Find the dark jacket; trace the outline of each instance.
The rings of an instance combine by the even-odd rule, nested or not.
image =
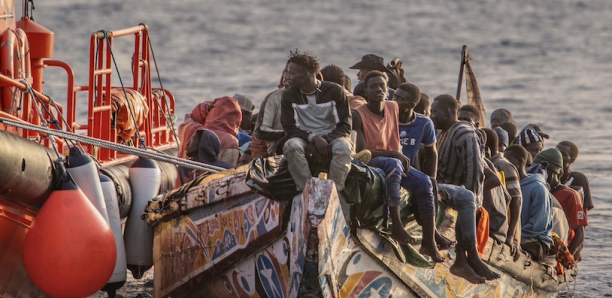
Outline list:
[[[350,134],[352,123],[351,113],[346,93],[343,87],[335,83],[322,81],[316,96],[316,105],[323,104],[333,101],[336,103],[329,108],[334,108],[338,120],[335,124],[335,128],[328,134],[322,137],[328,142],[335,140],[333,139],[348,137]],[[299,105],[307,104],[307,98],[300,92],[299,88],[292,88],[286,90],[283,94],[281,106],[281,121],[288,139],[296,137],[301,138],[308,143],[308,137],[311,132],[300,129],[296,124],[295,118],[297,114],[294,110],[294,104]]]

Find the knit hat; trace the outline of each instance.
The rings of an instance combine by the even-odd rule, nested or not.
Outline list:
[[[524,128],[519,134],[517,138],[517,143],[522,146],[524,147],[529,144],[539,142],[543,142],[543,140],[541,136],[534,130],[529,128]]]
[[[554,148],[550,148],[543,151],[537,154],[534,158],[534,163],[548,162],[547,170],[552,171],[560,175],[563,173],[563,158],[561,153],[558,149]]]
[[[502,128],[498,126],[499,127],[495,127],[493,130],[497,133],[500,144],[501,143],[506,147],[510,146],[509,145],[509,137],[507,131]]]
[[[255,107],[253,100],[248,96],[246,95],[236,94],[232,97],[237,100],[242,111],[251,112],[251,113],[254,111]]]
[[[491,113],[491,120],[495,119],[499,121],[500,124],[508,122],[509,123],[516,124],[515,121],[512,116],[511,112],[506,109],[502,108],[496,110]]]

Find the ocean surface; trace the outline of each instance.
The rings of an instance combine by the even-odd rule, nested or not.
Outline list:
[[[575,292],[577,297],[612,297],[612,121],[612,2],[607,0],[571,1],[566,0],[512,1],[480,0],[448,1],[431,0],[401,1],[326,0],[322,1],[252,0],[235,1],[201,0],[166,1],[162,0],[127,1],[107,0],[55,0],[35,2],[34,20],[55,32],[55,59],[67,62],[74,70],[77,85],[86,85],[87,79],[90,35],[97,30],[115,30],[145,23],[150,26],[152,44],[165,89],[171,90],[177,98],[176,111],[179,123],[199,102],[237,93],[251,95],[258,106],[266,94],[274,90],[290,50],[298,49],[317,56],[321,65],[335,64],[343,68],[356,85],[356,70],[348,69],[365,54],[372,53],[385,57],[386,62],[397,56],[403,60],[407,79],[432,97],[446,93],[455,95],[462,45],[468,45],[487,113],[502,107],[512,111],[519,129],[529,123],[539,124],[551,136],[544,147],[553,147],[561,140],[571,140],[580,147],[580,155],[572,169],[585,173],[590,180],[596,208],[588,214],[589,224]],[[44,91],[60,102],[65,101],[66,72],[48,67],[45,71]],[[115,41],[113,50],[124,83],[131,81],[130,66],[133,38]],[[80,122],[85,123],[85,94],[80,94]]]

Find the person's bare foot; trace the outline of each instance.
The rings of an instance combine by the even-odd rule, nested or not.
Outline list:
[[[392,238],[397,241],[400,245],[412,244],[416,242],[416,240],[407,233],[404,229],[404,228],[399,225],[393,225],[392,230],[391,238]]]
[[[497,279],[501,277],[500,274],[497,273],[493,271],[483,262],[479,259],[478,261],[474,262],[469,262],[471,267],[472,267],[477,274],[483,277],[487,280],[493,280]]]
[[[467,255],[467,261],[470,267],[472,267],[477,274],[483,277],[487,280],[492,280],[500,278],[500,274],[493,271],[481,260],[476,249],[475,244],[472,250],[472,248],[467,249],[468,254]]]
[[[436,231],[435,234],[435,242],[436,240],[438,250],[446,250],[455,247],[455,246],[457,243],[457,241],[452,241],[441,235],[440,235],[438,231]]]
[[[450,273],[457,276],[465,279],[469,282],[473,284],[481,284],[485,283],[486,279],[478,274],[470,267],[468,263],[456,260],[454,264],[450,268]]]
[[[440,255],[438,250],[435,244],[431,243],[427,243],[423,242],[419,250],[419,253],[423,255],[427,255],[431,257],[433,262],[438,263],[444,262],[444,258]]]

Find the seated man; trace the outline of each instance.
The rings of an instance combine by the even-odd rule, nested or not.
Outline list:
[[[594,208],[593,202],[592,200],[589,182],[586,176],[582,173],[571,170],[571,166],[577,159],[579,152],[578,147],[573,142],[567,141],[562,141],[555,147],[560,150],[563,156],[563,173],[560,178],[561,183],[571,187],[580,191],[581,189],[584,196],[583,199],[583,206],[585,214]]]
[[[506,189],[510,196],[510,201],[508,205],[509,212],[508,213],[508,231],[506,240],[506,244],[510,246],[513,254],[517,252],[520,244],[521,233],[520,220],[522,205],[522,195],[521,191],[518,171],[515,166],[506,159],[500,152],[494,142],[495,136],[491,135],[487,141],[487,145],[491,152],[491,160],[497,169],[503,172]],[[503,131],[505,133],[499,126],[494,129],[499,137],[498,129]],[[507,140],[505,140],[504,151],[507,145]],[[507,133],[505,135],[507,139]]]
[[[582,200],[579,193],[567,186],[560,183],[559,177],[562,172],[563,164],[564,160],[559,150],[555,148],[551,148],[543,151],[535,157],[534,162],[540,163],[545,161],[548,162],[548,177],[547,181],[551,188],[551,192],[560,204],[568,221],[570,232],[567,242],[568,248],[571,254],[574,255],[579,251],[584,241],[584,230],[588,223],[582,205]]]
[[[283,148],[284,155],[287,159],[289,172],[295,181],[297,190],[302,191],[311,176],[309,162],[319,155],[326,160],[331,160],[328,178],[334,181],[338,191],[343,190],[345,181],[351,166],[351,144],[349,138],[351,127],[351,113],[344,88],[334,83],[318,81],[316,77],[320,65],[314,57],[297,52],[291,52],[284,81],[290,88],[285,90],[282,94],[281,107],[281,122],[286,133],[288,139]]]
[[[261,105],[257,126],[253,134],[256,138],[266,142],[267,150],[267,155],[271,156],[282,153],[282,144],[285,139],[285,134],[281,120],[281,101],[283,93],[286,89],[285,79],[286,65],[279,82],[278,89],[271,92],[265,97]]]
[[[557,145],[557,149],[559,149],[563,156],[563,173],[560,178],[560,182],[576,190],[581,194],[582,198],[585,220],[587,217],[588,212],[594,208],[593,200],[592,200],[589,181],[584,174],[571,170],[571,166],[577,159],[579,152],[578,147],[573,143],[569,141],[562,141]],[[581,261],[581,246],[574,256],[577,261]]]
[[[549,192],[546,183],[546,179],[541,173],[536,173],[528,175],[525,168],[529,155],[526,149],[519,145],[510,145],[503,154],[516,168],[519,174],[520,183],[523,200],[523,204],[521,212],[521,219],[522,233],[521,246],[524,251],[528,252],[532,259],[536,261],[541,261],[547,254],[553,244],[551,234],[553,226],[552,213],[552,196]]]
[[[433,122],[426,116],[415,111],[416,107],[424,97],[417,86],[409,83],[404,83],[399,85],[392,99],[398,103],[399,111],[399,132],[401,151],[410,161],[410,166],[416,168],[425,174],[434,179],[436,176],[438,157],[436,146],[436,136]],[[435,236],[436,242],[441,250],[452,247],[457,243],[447,239],[440,235],[436,229]],[[419,159],[420,164],[416,165],[417,156],[422,149]],[[437,211],[437,200],[434,201]],[[427,101],[428,103],[428,97],[425,95]],[[429,104],[427,106],[429,110]]]
[[[183,158],[187,158],[185,149],[187,144],[193,137],[196,131],[206,128],[214,132],[220,140],[221,146],[219,154],[219,159],[228,163],[234,167],[238,164],[239,154],[238,139],[236,138],[242,119],[242,115],[240,107],[236,99],[227,96],[218,98],[213,101],[208,101],[198,104],[190,114],[186,114],[184,122],[178,128],[179,139],[181,142],[181,147],[179,151],[179,157]]]
[[[476,208],[481,202],[484,177],[484,146],[481,135],[471,123],[457,120],[458,102],[453,96],[446,94],[435,97],[431,111],[431,118],[436,128],[441,131],[437,138],[438,150],[438,161],[437,180],[440,189],[448,192],[452,199],[451,203],[458,212],[456,231],[458,244],[455,249],[458,257],[449,271],[453,274],[462,277],[472,283],[483,283],[487,280],[497,279],[501,276],[494,272],[480,259],[476,245]]]
[[[365,76],[364,81],[369,100],[367,104],[356,109],[353,114],[353,129],[357,132],[356,151],[367,149],[371,152],[372,157],[368,165],[382,169],[387,176],[387,196],[392,222],[392,237],[401,244],[409,244],[415,241],[405,230],[400,217],[400,184],[406,188],[415,198],[415,202],[423,228],[423,240],[421,253],[430,255],[435,263],[443,261],[437,250],[435,239],[435,219],[433,187],[429,178],[424,174],[410,167],[410,160],[400,152],[400,145],[398,129],[398,104],[394,101],[386,101],[387,91],[387,83],[384,74],[378,71],[371,71]]]

